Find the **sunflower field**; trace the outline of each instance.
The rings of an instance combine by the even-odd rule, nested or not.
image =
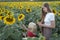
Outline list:
[[[25,24],[26,26],[27,27],[30,21],[31,22],[35,22],[36,24],[36,22],[41,20],[41,14],[42,14],[41,10],[43,3],[46,3],[44,2],[0,2],[0,40],[22,40],[23,36],[22,35],[23,32],[27,32],[23,29],[22,28],[22,24]],[[55,20],[56,18],[55,22],[56,20],[56,27],[57,28],[53,29],[52,36],[51,40],[60,40],[59,37],[60,39],[60,2],[54,2],[56,1],[52,2],[46,2],[49,3],[49,4],[51,8],[51,9],[55,15]],[[45,40],[45,38],[40,34],[39,33],[39,29],[38,28],[38,33],[36,34],[39,34],[39,36],[38,38],[27,38],[27,40]]]

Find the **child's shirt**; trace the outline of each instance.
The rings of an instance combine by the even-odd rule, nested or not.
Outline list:
[[[27,37],[36,37],[36,34],[32,33],[31,31],[27,31]]]

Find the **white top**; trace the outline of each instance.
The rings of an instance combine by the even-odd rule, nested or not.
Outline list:
[[[51,26],[51,21],[54,21],[55,19],[54,13],[47,13],[44,20],[44,24],[49,26],[50,24]]]

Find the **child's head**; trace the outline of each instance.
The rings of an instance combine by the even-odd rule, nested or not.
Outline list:
[[[37,25],[35,23],[31,22],[30,22],[28,26],[29,29],[33,32],[37,30]]]

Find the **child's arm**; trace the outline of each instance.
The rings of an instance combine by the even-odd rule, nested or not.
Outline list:
[[[24,24],[22,25],[25,30],[28,30],[28,28],[26,28],[26,26]]]

